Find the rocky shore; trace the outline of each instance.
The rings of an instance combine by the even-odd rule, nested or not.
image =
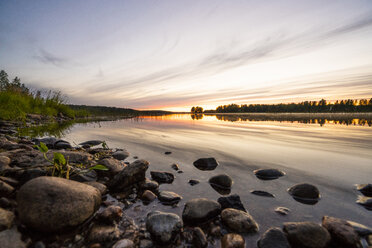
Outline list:
[[[215,175],[209,179],[209,183],[216,191],[228,194],[217,199],[197,198],[188,201],[183,205],[178,204],[183,199],[179,192],[165,191],[158,190],[161,183],[172,184],[175,176],[170,172],[152,170],[149,161],[138,159],[131,163],[125,161],[130,155],[126,150],[119,148],[111,149],[101,140],[92,140],[76,145],[51,137],[32,140],[28,138],[15,136],[16,132],[14,125],[6,122],[0,122],[0,248],[82,247],[90,248],[169,247],[194,247],[198,248],[211,247],[234,248],[246,247],[244,238],[248,235],[259,232],[261,236],[257,241],[257,248],[281,248],[372,247],[372,228],[357,223],[325,215],[319,222],[284,222],[281,227],[274,227],[260,232],[260,223],[249,212],[249,206],[244,206],[238,195],[232,194],[228,195],[233,186],[233,178],[226,174]],[[147,213],[142,222],[135,222],[126,212],[134,203],[141,202],[147,204],[153,201],[183,209],[181,216],[173,213],[154,210]],[[321,194],[315,185],[301,183],[288,189],[288,193],[296,200],[305,204],[314,204],[321,198]],[[286,173],[275,169],[262,169],[253,171],[259,180],[280,180]],[[201,171],[214,170],[219,164],[214,158],[200,158],[194,162],[194,166]],[[368,198],[372,195],[372,185],[359,185],[358,190]],[[250,193],[265,197],[276,197],[266,191],[253,191]],[[286,215],[291,210],[284,207],[276,209],[277,214]],[[176,173],[183,173],[180,167],[174,163],[170,168]],[[371,208],[370,197],[360,203]],[[35,145],[45,144],[48,149],[37,149]],[[198,184],[198,180],[189,180],[190,185]],[[149,169],[151,178],[146,178],[146,173]],[[54,154],[61,154],[66,161],[60,157]]]

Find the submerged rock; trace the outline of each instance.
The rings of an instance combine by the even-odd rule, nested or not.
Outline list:
[[[272,194],[268,192],[259,190],[254,190],[250,191],[251,193],[259,196],[270,197],[274,198],[275,196]]]
[[[221,206],[218,202],[211,200],[203,198],[197,198],[191,200],[186,203],[184,209],[183,208],[182,219],[183,219],[185,223],[192,225],[197,225],[203,222],[209,221],[219,215],[221,211]]]
[[[200,158],[193,163],[195,167],[201,170],[214,170],[218,165],[218,163],[215,158]]]
[[[214,176],[209,179],[209,183],[214,186],[219,187],[223,189],[230,189],[233,183],[233,181],[230,176],[229,176],[225,174],[220,174],[215,176]]]
[[[233,233],[228,233],[223,236],[221,240],[221,248],[245,248],[245,241],[243,237],[241,235]]]
[[[240,199],[240,196],[236,194],[232,194],[232,195],[226,197],[222,197],[218,198],[218,202],[221,204],[221,208],[224,209],[229,208],[233,208],[239,210],[245,211],[246,213],[246,210]]]
[[[182,198],[181,196],[173,192],[167,191],[161,191],[158,198],[164,205],[173,205],[178,203]]]
[[[257,242],[258,248],[291,248],[291,247],[286,237],[286,236],[282,230],[278,228],[269,228]]]
[[[320,198],[320,193],[317,187],[313,185],[305,183],[303,184],[299,184],[295,185],[288,189],[288,193],[296,200],[302,203],[307,204],[314,204],[318,202]]]
[[[147,215],[146,226],[147,230],[151,235],[152,239],[157,243],[163,245],[170,244],[177,240],[182,229],[183,223],[181,219],[178,215],[171,213],[166,213],[158,211],[154,211]]]
[[[222,221],[228,228],[229,229],[235,232],[242,233],[248,233],[257,232],[259,228],[258,225],[251,215],[246,212],[239,210],[231,208],[227,208],[222,211],[221,216]]]
[[[145,180],[145,175],[147,168],[148,170],[149,163],[148,161],[142,160],[136,160],[136,161],[128,165],[116,175],[115,176],[109,183],[109,187],[112,191],[117,192],[121,191],[130,186],[133,184],[138,183]]]
[[[39,177],[28,182],[21,187],[17,195],[18,211],[21,222],[34,229],[45,232],[52,232],[59,231],[63,229],[79,225],[92,216],[99,206],[101,201],[101,194],[97,189],[88,185],[66,179],[55,177]]]
[[[151,171],[150,174],[153,180],[157,181],[159,183],[165,183],[169,184],[173,182],[174,180],[174,176],[173,174],[169,172]]]
[[[293,247],[312,248],[326,248],[331,239],[329,232],[323,227],[315,223],[311,222],[288,222],[284,224],[283,230],[287,235],[288,240]]]
[[[258,178],[262,180],[272,180],[276,179],[285,175],[285,173],[284,172],[277,169],[257,169],[259,170],[255,170],[254,173],[256,176]]]
[[[327,216],[324,216],[322,220],[322,226],[326,228],[330,234],[333,242],[338,245],[337,246],[337,247],[358,248],[360,244],[359,237],[357,233],[351,225],[345,220]]]
[[[372,184],[358,184],[357,186],[357,190],[361,192],[364,196],[372,197]]]

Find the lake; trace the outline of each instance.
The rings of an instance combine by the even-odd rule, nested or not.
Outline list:
[[[231,192],[240,196],[245,207],[260,225],[260,233],[246,236],[247,244],[255,244],[260,234],[272,226],[281,227],[283,222],[292,221],[321,221],[322,216],[327,215],[348,219],[367,225],[371,224],[372,212],[355,203],[360,194],[355,189],[355,184],[372,183],[372,129],[370,120],[353,119],[341,120],[299,118],[295,119],[282,118],[277,121],[272,118],[266,119],[235,115],[199,115],[179,114],[181,115],[150,116],[95,123],[75,124],[66,131],[63,138],[76,144],[91,139],[105,140],[110,148],[124,148],[132,155],[127,159],[130,163],[135,160],[133,156],[150,161],[150,167],[147,173],[150,179],[149,171],[156,170],[168,171],[174,173],[176,178],[173,184],[162,184],[159,189],[173,191],[184,197],[177,207],[163,206],[156,201],[145,207],[138,201],[127,212],[140,223],[149,211],[159,209],[181,215],[184,203],[189,199],[203,197],[216,200],[222,196],[208,184],[208,179],[215,174],[225,173],[232,177],[234,181]],[[296,201],[288,194],[287,189],[295,184],[304,182],[316,185],[321,192],[321,199],[316,205],[307,205]],[[252,171],[260,168],[276,168],[286,172],[285,176],[275,180],[265,181],[258,179]],[[220,164],[214,171],[201,171],[193,166],[193,161],[205,157],[214,157]],[[275,199],[251,194],[250,190],[263,190],[275,194]],[[291,211],[286,217],[275,213],[274,209],[279,206],[288,207]],[[178,174],[170,168],[176,162],[184,173]],[[200,179],[201,183],[194,186],[187,184],[190,179]],[[165,155],[166,150],[173,153]]]

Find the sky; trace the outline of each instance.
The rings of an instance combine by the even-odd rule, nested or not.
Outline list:
[[[176,111],[186,111],[197,104],[207,109],[213,109],[220,105],[234,103],[238,104],[295,102],[325,99],[330,100],[350,98],[356,99],[372,97],[372,0],[313,0],[309,1],[259,0],[184,0],[136,0],[132,1],[68,0],[64,1],[50,0],[40,1],[0,0],[0,69],[5,70],[11,78],[19,76],[22,82],[35,89],[50,89],[62,91],[71,104],[101,105],[142,109],[160,109]]]

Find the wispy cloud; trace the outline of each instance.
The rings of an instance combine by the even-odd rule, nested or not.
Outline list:
[[[34,59],[45,64],[50,64],[59,67],[61,67],[65,65],[69,62],[69,60],[65,58],[57,56],[43,49],[40,49],[38,55],[33,56]]]

